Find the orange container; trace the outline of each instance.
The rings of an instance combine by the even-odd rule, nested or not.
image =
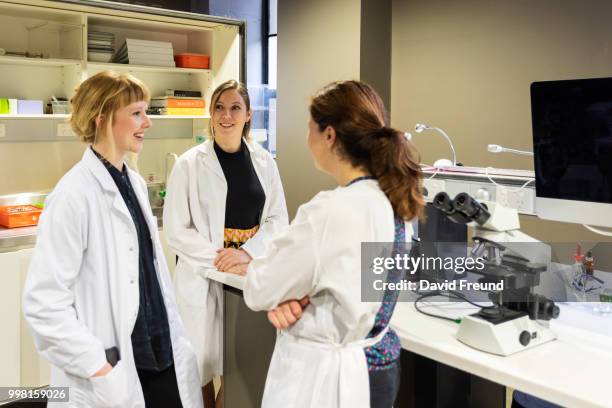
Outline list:
[[[11,206],[0,206],[0,225],[7,228],[11,228],[27,226],[37,225],[42,210],[39,208],[32,205],[15,205]]]
[[[177,67],[190,68],[209,69],[209,56],[202,54],[183,53],[181,54],[174,55],[174,59]]]

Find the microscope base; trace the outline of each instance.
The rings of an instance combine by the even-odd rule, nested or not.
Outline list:
[[[457,335],[457,339],[463,343],[473,348],[493,354],[507,356],[553,340],[557,337],[550,329],[542,324],[530,319],[527,314],[520,314],[513,318],[496,324],[489,321],[477,313],[467,316],[462,319]]]

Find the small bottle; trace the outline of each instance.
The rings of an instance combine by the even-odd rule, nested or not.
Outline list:
[[[594,262],[592,254],[591,250],[590,252],[589,250],[583,260],[584,272],[584,273],[590,276],[594,276]]]
[[[581,247],[580,243],[577,243],[576,247],[576,251],[573,257],[574,259],[574,263],[572,267],[573,275],[574,278],[578,277],[584,273],[584,255],[582,255],[581,251]]]
[[[572,272],[571,285],[573,290],[573,294],[576,302],[584,302],[586,299],[585,287],[584,260],[584,256],[581,252],[581,246],[578,242],[576,246],[576,251],[574,255],[574,263],[572,266]]]
[[[584,269],[584,282],[585,292],[589,294],[588,298],[593,312],[596,314],[606,314],[610,311],[602,306],[607,306],[599,302],[599,292],[604,282],[594,275],[594,259],[591,251],[588,251],[583,261]]]

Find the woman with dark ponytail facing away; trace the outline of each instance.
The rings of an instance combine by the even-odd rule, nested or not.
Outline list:
[[[265,256],[254,259],[249,265],[244,291],[245,302],[254,310],[269,310],[268,318],[280,331],[268,373],[262,407],[392,407],[399,385],[399,338],[388,325],[398,296],[386,292],[382,302],[361,302],[361,242],[406,242],[413,234],[410,221],[422,214],[424,199],[421,193],[421,172],[413,145],[398,131],[386,126],[385,106],[372,87],[359,81],[341,81],[327,85],[313,97],[310,106],[308,145],[317,168],[333,177],[339,185],[336,189],[319,193],[309,202],[301,206],[290,226],[273,240]]]

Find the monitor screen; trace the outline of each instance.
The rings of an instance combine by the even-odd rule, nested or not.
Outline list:
[[[587,79],[535,82],[531,85],[531,96],[534,160],[536,180],[536,196],[544,198],[602,203],[612,203],[612,78]]]

